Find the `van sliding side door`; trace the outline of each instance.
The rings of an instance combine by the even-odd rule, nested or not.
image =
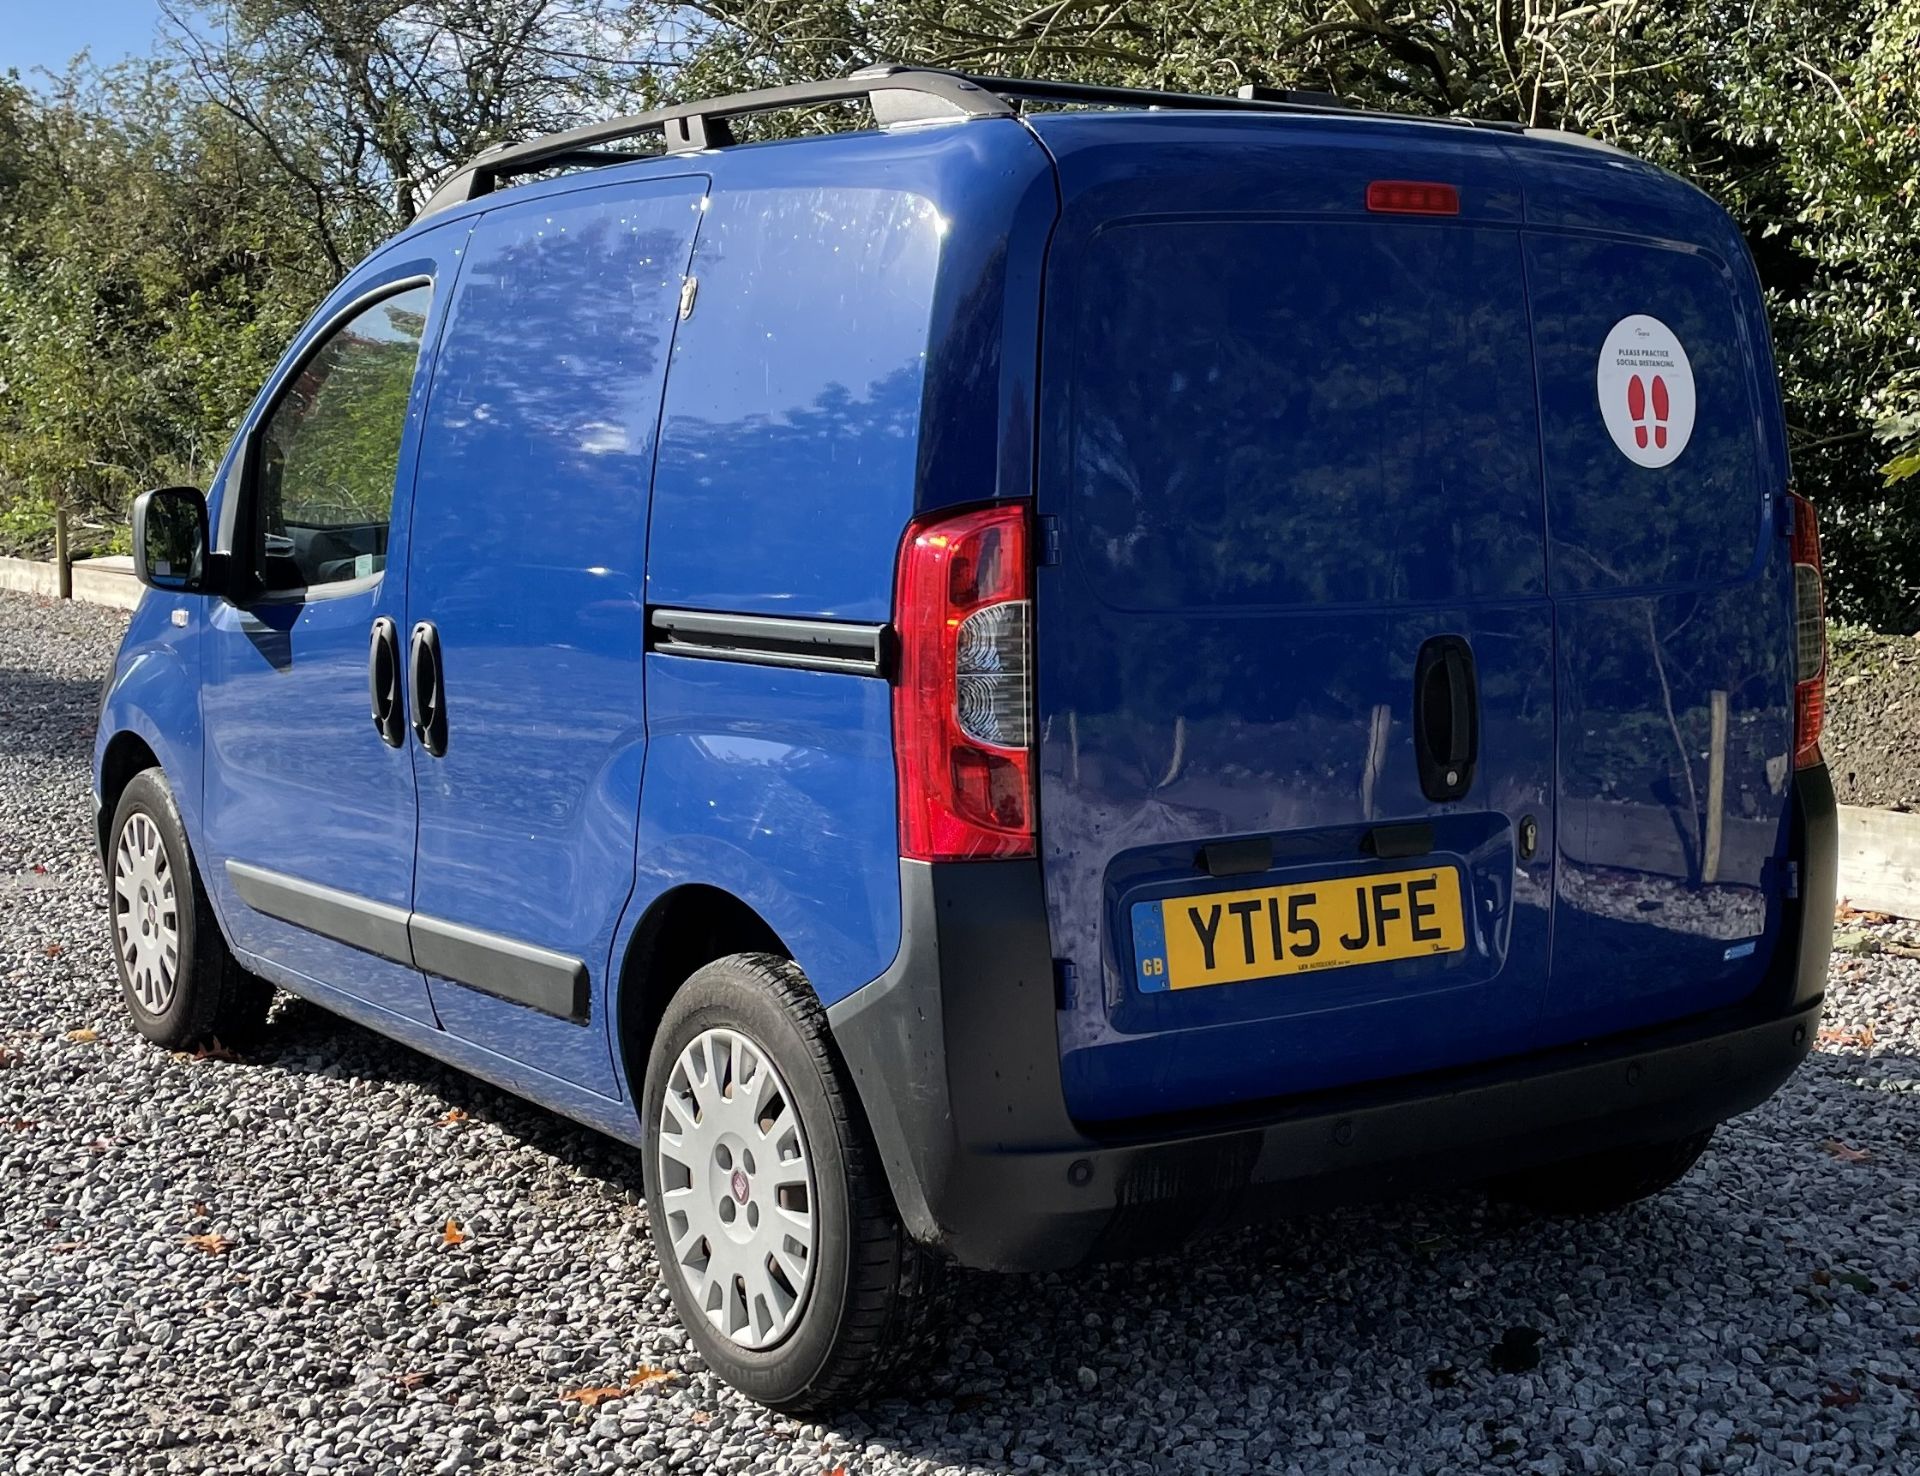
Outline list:
[[[606,1024],[606,985],[614,926],[633,884],[638,797],[644,750],[644,562],[657,423],[681,293],[708,183],[701,175],[602,184],[500,206],[477,223],[449,318],[426,420],[417,490],[406,621],[417,711],[431,720],[412,742],[420,798],[413,942],[448,1033],[581,1087],[618,1097]]]

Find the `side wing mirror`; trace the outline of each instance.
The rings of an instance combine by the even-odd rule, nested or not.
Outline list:
[[[196,488],[177,486],[151,490],[137,497],[132,512],[133,558],[136,577],[149,588],[176,593],[214,593],[208,513],[204,494]]]

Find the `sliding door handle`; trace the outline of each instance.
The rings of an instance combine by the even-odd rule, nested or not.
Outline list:
[[[1421,648],[1415,670],[1414,721],[1416,754],[1422,791],[1431,802],[1450,802],[1462,798],[1471,787],[1478,754],[1478,710],[1477,675],[1470,645],[1461,636],[1445,635],[1430,638]]]
[[[372,722],[384,743],[397,749],[404,744],[406,730],[400,668],[401,663],[397,627],[392,618],[381,616],[373,622],[369,644],[368,673]]]
[[[412,731],[423,748],[433,757],[444,756],[447,746],[447,724],[441,647],[437,630],[431,622],[419,622],[413,629],[409,642],[408,683],[412,693]]]

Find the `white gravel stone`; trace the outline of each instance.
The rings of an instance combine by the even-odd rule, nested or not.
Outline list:
[[[87,760],[99,685],[123,624],[110,612],[0,595],[0,992],[0,1416],[0,1468],[34,1476],[90,1472],[733,1472],[915,1476],[1011,1469],[1095,1473],[1405,1473],[1493,1469],[1545,1473],[1920,1472],[1920,959],[1885,950],[1920,945],[1920,927],[1849,924],[1826,1023],[1873,1030],[1870,1047],[1832,1038],[1772,1103],[1726,1127],[1696,1172],[1660,1199],[1602,1221],[1538,1221],[1465,1194],[1341,1212],[1225,1239],[1189,1256],[1006,1282],[963,1277],[950,1353],[911,1391],[821,1424],[763,1412],[723,1387],[689,1350],[657,1282],[631,1152],[296,1000],[280,1003],[263,1047],[244,1062],[181,1059],[144,1043],[124,1020],[113,975],[89,828]],[[1513,1328],[1540,1332],[1538,1369],[1496,1373],[1489,1352]],[[566,1391],[624,1383],[644,1367],[673,1377],[589,1410]],[[185,1243],[210,1232],[234,1242],[222,1256]],[[1872,1155],[1847,1163],[1822,1146],[1831,1139]],[[449,1217],[468,1239],[443,1244]]]

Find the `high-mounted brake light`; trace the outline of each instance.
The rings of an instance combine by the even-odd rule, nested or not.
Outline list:
[[[1030,654],[1031,571],[1027,508],[1014,503],[911,523],[902,544],[897,571],[894,625],[899,644],[899,673],[893,713],[901,854],[928,861],[1028,856],[1034,851]]]
[[[1813,505],[1803,496],[1789,492],[1792,522],[1791,545],[1794,579],[1795,615],[1795,712],[1794,759],[1796,768],[1812,767],[1822,762],[1821,738],[1824,721],[1827,652],[1822,564],[1817,516]]]
[[[1449,184],[1428,182],[1381,180],[1371,182],[1367,188],[1366,207],[1371,212],[1431,215],[1457,215],[1461,209],[1458,188]]]

